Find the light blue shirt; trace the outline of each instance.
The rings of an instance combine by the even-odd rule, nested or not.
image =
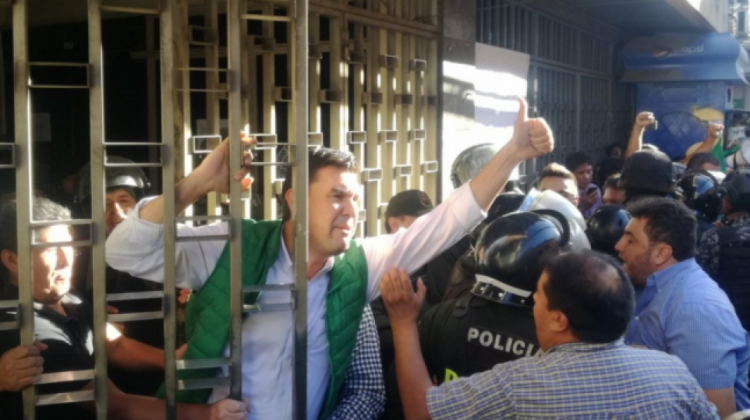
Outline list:
[[[445,202],[429,213],[416,220],[410,228],[401,230],[394,234],[367,238],[361,241],[367,262],[368,276],[368,303],[379,295],[379,283],[384,273],[394,266],[412,272],[462,238],[485,217],[468,183],[452,193]],[[273,419],[284,420],[292,418],[293,341],[294,321],[292,311],[253,314],[242,321],[243,360],[242,371],[242,394],[251,403],[248,419],[257,420]],[[108,264],[118,270],[127,272],[133,276],[159,282],[163,280],[163,226],[145,221],[138,217],[139,210],[149,201],[144,199],[108,237],[106,251]],[[315,420],[324,403],[330,377],[330,370],[325,329],[325,297],[334,260],[330,260],[308,283],[307,420]],[[176,278],[178,287],[199,290],[213,270],[225,245],[225,241],[176,242]],[[282,241],[277,260],[268,271],[267,284],[286,284],[294,282],[292,261]],[[197,227],[178,225],[179,237],[222,235],[228,232],[227,224],[222,223]],[[290,292],[263,292],[258,300],[259,305],[290,302]],[[229,388],[215,388],[211,398],[211,402],[229,397]]]
[[[678,356],[686,365],[703,389],[721,389],[734,387],[737,411],[750,408],[748,396],[748,366],[750,362],[750,352],[747,332],[743,329],[727,296],[718,286],[700,267],[692,258],[655,273],[647,279],[647,284],[638,299],[634,315],[626,335],[626,343],[640,345]]]

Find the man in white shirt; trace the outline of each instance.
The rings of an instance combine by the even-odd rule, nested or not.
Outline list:
[[[410,228],[394,234],[368,238],[359,243],[366,263],[366,302],[370,301],[379,295],[378,284],[383,274],[394,265],[410,271],[414,271],[468,233],[480,221],[496,196],[501,192],[513,169],[521,162],[550,152],[554,146],[551,131],[544,120],[526,119],[526,104],[522,102],[512,138],[471,182],[456,190],[442,205],[416,221]],[[320,162],[310,164],[309,203],[308,305],[307,420],[315,420],[323,410],[328,388],[335,376],[328,355],[330,331],[326,329],[326,309],[334,257],[343,253],[349,248],[357,221],[359,177],[351,155],[328,149],[322,151]],[[252,315],[243,321],[242,337],[244,360],[242,371],[243,397],[250,400],[250,419],[290,419],[292,414],[293,338],[294,324],[291,312],[270,312]],[[109,237],[107,243],[107,261],[112,267],[142,278],[161,282],[163,275],[163,196],[141,201],[137,206]],[[225,142],[206,158],[202,164],[175,186],[176,214],[210,191],[227,192],[229,187],[228,144]],[[213,274],[225,246],[224,241],[177,242],[176,275],[179,287],[199,290]],[[264,280],[266,284],[286,284],[294,282],[291,254],[293,239],[292,225],[286,216],[280,230],[282,245]],[[229,231],[226,223],[199,227],[178,226],[179,236],[220,234]],[[290,302],[289,292],[263,292],[257,302],[262,305]],[[211,402],[228,396],[228,389],[216,388],[210,398]],[[241,181],[248,172],[250,160],[246,158],[245,169],[232,176],[235,182]],[[291,208],[293,193],[287,187],[284,194],[285,208]],[[229,354],[225,344],[223,354]]]

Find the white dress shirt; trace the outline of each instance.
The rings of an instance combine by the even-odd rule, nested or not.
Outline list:
[[[368,238],[361,241],[368,265],[368,280],[367,301],[371,301],[379,295],[378,283],[385,272],[394,267],[413,272],[464,236],[484,218],[484,213],[477,204],[469,185],[465,184],[433,211],[417,219],[411,227],[394,234]],[[242,384],[243,396],[250,401],[249,419],[292,419],[293,338],[294,324],[292,312],[270,312],[253,314],[243,321],[242,337],[243,349]],[[140,278],[159,282],[163,281],[163,226],[139,219],[139,211],[151,199],[144,199],[108,237],[106,247],[107,263],[114,268]],[[330,375],[328,348],[325,331],[325,299],[333,263],[333,258],[308,282],[308,307],[307,420],[315,420],[324,403]],[[198,242],[177,242],[176,247],[176,278],[178,287],[199,290],[212,272],[225,245],[225,241],[202,241]],[[266,284],[286,284],[294,282],[293,264],[282,241],[278,258],[269,271]],[[178,226],[178,236],[214,235],[227,233],[227,224],[221,223],[202,227]],[[258,301],[260,305],[289,302],[290,292],[262,292]],[[211,402],[228,397],[228,388],[218,388],[213,391]],[[228,345],[224,353],[228,356]]]

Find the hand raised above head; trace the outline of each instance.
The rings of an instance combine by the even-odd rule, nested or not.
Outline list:
[[[554,148],[554,139],[552,131],[544,119],[539,118],[527,119],[527,103],[521,98],[519,98],[520,107],[514,129],[514,133],[511,140],[511,144],[520,158],[526,160],[541,156],[551,152]]]
[[[201,164],[195,169],[191,175],[195,177],[199,177],[201,183],[206,189],[205,193],[213,191],[224,193],[229,193],[229,170],[230,138],[227,138],[207,156]],[[244,152],[242,168],[231,177],[236,182],[240,182],[248,176],[253,157],[250,152]],[[240,141],[245,145],[256,144],[255,138],[246,137],[244,133],[240,133]],[[249,183],[243,181],[243,189],[249,188]]]
[[[397,270],[393,267],[384,275],[380,285],[381,293],[390,319],[392,324],[405,323],[416,323],[426,293],[426,289],[421,279],[417,280],[417,292],[415,293],[410,279],[405,270]]]
[[[724,130],[724,126],[721,124],[713,124],[713,123],[708,125],[708,138],[716,140],[717,139],[722,135]]]
[[[651,112],[645,111],[647,112],[642,112],[637,115],[634,126],[638,128],[642,129],[653,124],[656,120],[654,114]]]

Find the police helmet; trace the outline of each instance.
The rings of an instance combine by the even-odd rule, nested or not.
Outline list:
[[[132,191],[135,195],[136,202],[145,197],[147,190],[151,185],[142,169],[134,166],[129,167],[109,167],[105,168],[105,187],[107,190],[119,187]],[[79,171],[76,180],[75,198],[77,203],[82,204],[91,194],[91,174],[90,163],[86,163]],[[107,163],[124,164],[135,165],[131,160],[118,156],[107,156]]]
[[[678,194],[680,201],[693,211],[698,218],[711,223],[716,221],[719,217],[721,209],[721,198],[719,190],[719,182],[707,171],[698,169],[690,171],[678,182]]]
[[[677,180],[681,179],[685,176],[687,169],[686,165],[680,162],[672,162],[673,175],[673,179]]]
[[[567,220],[570,231],[570,244],[573,251],[582,251],[592,249],[586,235],[586,223],[584,217],[575,205],[557,192],[550,190],[546,190],[535,197],[528,210],[533,211],[546,209],[553,210],[561,214]]]
[[[451,171],[451,179],[455,188],[459,187],[477,175],[498,151],[498,147],[490,143],[472,146],[468,148],[460,153],[454,161]]]
[[[493,222],[483,231],[476,248],[476,276],[477,282],[472,289],[471,294],[499,303],[527,307],[533,305],[532,295],[542,271],[544,260],[548,257],[568,249],[570,230],[567,219],[561,214],[553,210],[542,210],[531,212],[516,212],[499,218]]]
[[[586,233],[593,250],[614,256],[618,256],[615,246],[624,234],[626,226],[630,222],[631,217],[624,207],[616,205],[603,205],[590,217],[587,223],[587,228]]]
[[[734,211],[750,211],[750,170],[744,169],[733,172],[727,176],[719,188],[722,197],[727,199],[732,206]]]

